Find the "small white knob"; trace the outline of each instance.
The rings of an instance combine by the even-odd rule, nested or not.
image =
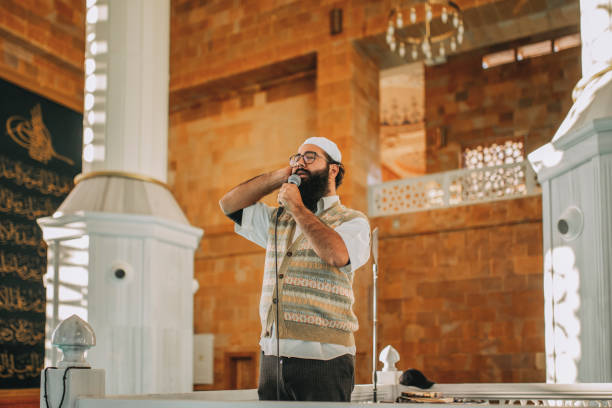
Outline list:
[[[397,371],[395,364],[400,360],[400,356],[398,352],[395,348],[388,344],[381,352],[379,356],[379,361],[384,364],[382,371]]]
[[[95,333],[90,325],[75,314],[61,322],[55,329],[52,335],[52,344],[61,350],[63,354],[63,359],[59,362],[58,367],[63,368],[75,366],[78,367],[91,367],[85,358],[85,354],[88,349],[96,345]]]

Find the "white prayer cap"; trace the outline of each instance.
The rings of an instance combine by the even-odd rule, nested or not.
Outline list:
[[[303,142],[302,146],[308,144],[315,145],[319,147],[327,153],[333,160],[337,162],[341,162],[341,155],[340,151],[337,146],[334,142],[324,137],[311,137]]]

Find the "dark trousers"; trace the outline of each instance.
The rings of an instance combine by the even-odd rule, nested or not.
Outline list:
[[[280,365],[281,371],[279,386],[280,400],[291,401],[330,401],[349,402],[354,385],[354,356],[348,354],[329,360],[321,360],[281,357]],[[277,370],[277,356],[266,356],[262,353],[260,361],[260,374],[258,392],[260,400],[277,400],[276,374]]]

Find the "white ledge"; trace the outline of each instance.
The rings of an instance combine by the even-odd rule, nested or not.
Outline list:
[[[426,391],[415,387],[384,385],[378,385],[379,400],[390,402],[395,392],[436,392],[442,397],[453,397],[458,399],[491,401],[494,406],[513,405],[517,402],[523,405],[540,401],[545,405],[558,405],[561,401],[584,404],[590,401],[606,404],[612,399],[612,384],[606,383],[576,384],[513,383],[468,383],[464,384],[436,384]],[[116,408],[165,407],[187,408],[196,407],[234,407],[243,408],[292,406],[301,408],[320,407],[361,407],[372,402],[372,384],[355,385],[351,403],[315,402],[258,401],[256,389],[195,392],[183,394],[166,394],[127,396],[115,396],[103,398],[85,397],[79,399],[79,408],[103,408],[112,407]],[[462,407],[480,405],[483,404],[467,403],[448,403],[443,406]],[[440,404],[418,404],[422,406],[440,406]]]
[[[126,237],[154,237],[158,240],[180,245],[189,248],[197,248],[199,241],[203,234],[202,229],[186,224],[152,215],[126,214],[87,211],[79,211],[68,215],[57,214],[52,217],[44,217],[37,220],[43,231],[43,237],[46,241],[72,239],[85,235],[96,234],[115,236],[120,235]]]

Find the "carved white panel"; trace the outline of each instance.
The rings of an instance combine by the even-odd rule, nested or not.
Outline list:
[[[503,164],[499,166],[470,169],[464,169],[393,181],[371,186],[369,190],[369,215],[373,217],[413,212],[493,201],[517,198],[540,194],[540,189],[537,183],[536,176],[527,160],[516,163]]]

